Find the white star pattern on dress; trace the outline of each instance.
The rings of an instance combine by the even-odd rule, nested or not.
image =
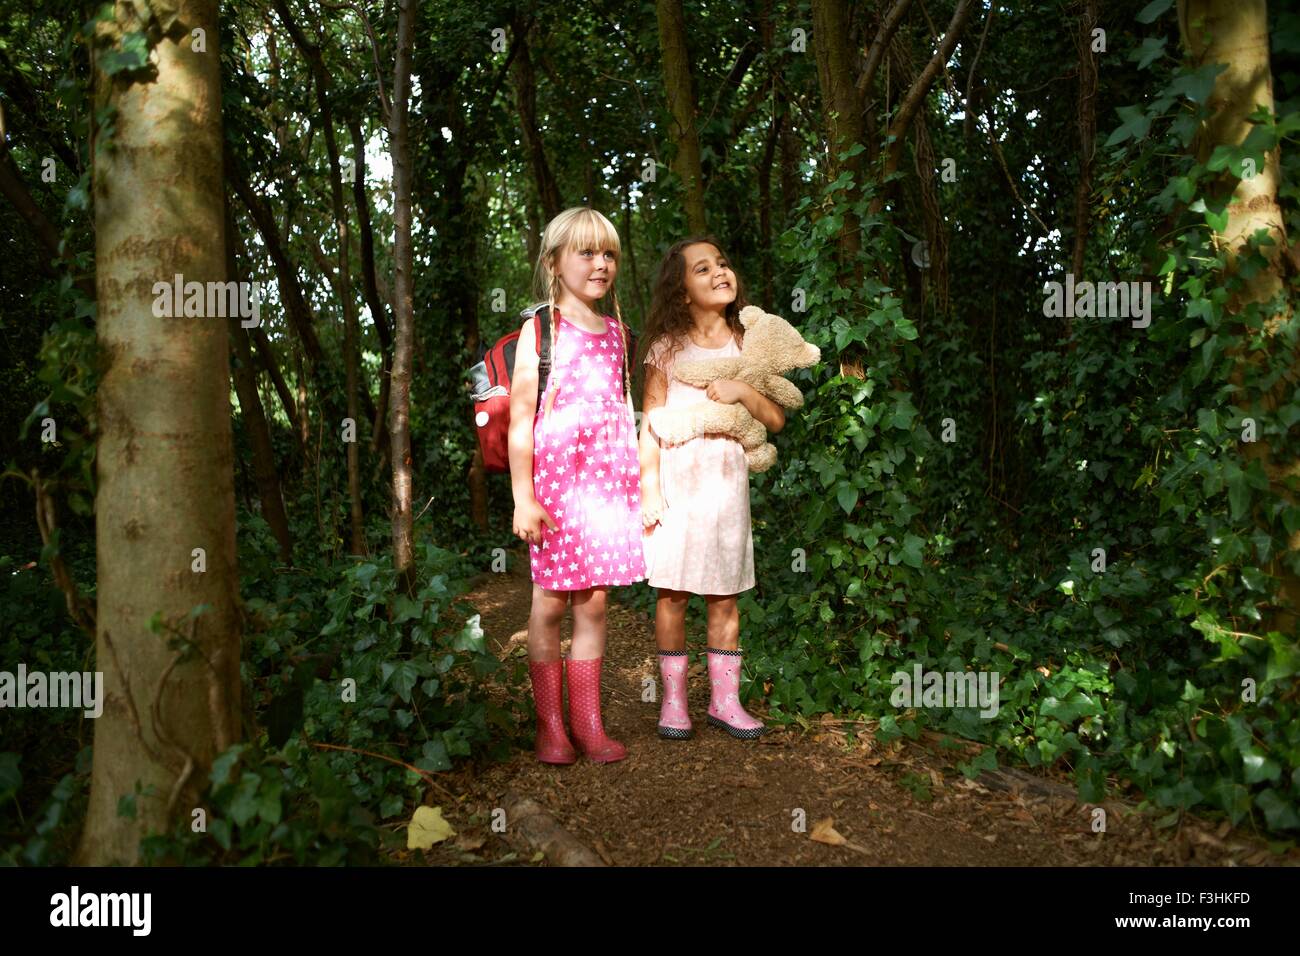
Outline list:
[[[534,580],[546,580],[548,588],[572,590],[612,584],[625,584],[644,579],[639,502],[639,465],[628,464],[637,461],[638,438],[632,416],[628,413],[622,378],[623,351],[620,328],[610,320],[605,333],[573,335],[563,322],[558,327],[552,378],[554,399],[549,416],[535,418],[534,480],[538,488],[548,488],[553,494],[543,499],[557,527],[544,526],[541,544],[532,546],[530,555]],[[568,502],[567,510],[548,508],[555,501]]]

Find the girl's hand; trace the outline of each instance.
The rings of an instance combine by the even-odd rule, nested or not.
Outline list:
[[[706,395],[711,400],[727,404],[742,402],[752,387],[738,380],[717,380],[708,384],[706,388]]]
[[[559,526],[541,504],[534,497],[516,504],[513,519],[513,533],[530,544],[540,544],[545,529],[548,525],[553,532]]]
[[[643,522],[643,528],[647,531],[660,522],[663,510],[663,501],[662,496],[658,490],[643,491],[641,505],[641,511]]]

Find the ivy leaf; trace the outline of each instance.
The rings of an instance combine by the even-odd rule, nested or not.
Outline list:
[[[409,704],[414,686],[421,675],[419,669],[413,661],[403,661],[396,669],[393,676],[393,687],[403,701]]]
[[[1270,788],[1265,790],[1256,797],[1255,803],[1263,812],[1269,827],[1276,830],[1289,829],[1300,829],[1300,818],[1290,800],[1280,794],[1276,788]]]
[[[119,48],[104,52],[100,59],[100,64],[105,74],[111,76],[121,72],[137,70],[146,66],[148,62],[149,50],[146,35],[142,32],[127,32],[123,35]]]
[[[1267,781],[1272,782],[1278,780],[1281,774],[1281,769],[1277,762],[1268,758],[1259,748],[1253,747],[1242,755],[1245,772],[1244,782],[1248,784],[1252,784]]]
[[[1289,677],[1300,672],[1300,647],[1280,632],[1272,631],[1268,635],[1270,650],[1265,680],[1274,680]]]
[[[1137,61],[1137,69],[1141,70],[1145,69],[1154,61],[1164,55],[1167,38],[1162,36],[1145,38],[1141,46],[1129,54],[1129,59]]]
[[[1242,581],[1248,589],[1260,592],[1266,592],[1268,589],[1269,576],[1262,572],[1259,568],[1253,567],[1242,567],[1241,574]]]
[[[484,632],[480,623],[480,615],[476,614],[469,618],[461,632],[453,641],[453,649],[482,653],[486,652],[484,640]]]
[[[242,827],[247,823],[257,814],[259,807],[257,792],[261,783],[261,778],[256,774],[249,772],[244,774],[229,808],[231,818],[237,825]]]
[[[1229,215],[1226,207],[1218,213],[1207,208],[1205,212],[1205,219],[1208,225],[1217,233],[1222,233],[1226,231],[1228,224]]]
[[[246,745],[239,744],[231,747],[216,757],[213,761],[210,773],[210,780],[214,786],[220,786],[229,782],[230,772],[238,761]]]
[[[1076,689],[1064,701],[1052,696],[1045,698],[1040,711],[1043,716],[1054,717],[1067,727],[1072,726],[1080,717],[1100,713],[1100,709],[1096,702],[1083,691]]]
[[[363,563],[355,568],[352,573],[362,588],[368,589],[372,580],[379,569],[374,563]]]
[[[447,753],[445,742],[440,737],[425,742],[422,749],[422,756],[415,761],[415,766],[420,769],[432,772],[439,772],[451,769],[451,763]]]
[[[1250,489],[1246,473],[1239,468],[1227,478],[1232,520],[1237,521],[1246,515],[1249,509],[1250,501]]]
[[[1176,77],[1169,85],[1169,91],[1178,95],[1182,95],[1199,104],[1205,103],[1211,94],[1217,75],[1226,68],[1226,64],[1212,63]]]
[[[1172,6],[1173,0],[1151,0],[1136,16],[1137,21],[1144,24],[1149,24],[1153,22]]]
[[[226,850],[230,850],[232,843],[232,831],[230,821],[224,818],[218,817],[211,820],[208,832],[219,845]]]
[[[1141,105],[1137,105],[1117,107],[1116,111],[1125,123],[1115,130],[1105,144],[1105,147],[1110,147],[1131,137],[1135,140],[1139,140],[1146,136],[1150,126],[1150,121]]]
[[[1122,615],[1113,609],[1105,605],[1097,605],[1093,607],[1093,615],[1102,628],[1110,628],[1122,619]]]
[[[904,564],[917,569],[922,568],[922,552],[924,545],[924,539],[910,533],[905,536],[905,540],[901,552],[901,558]]]
[[[419,620],[423,615],[423,603],[413,599],[405,594],[399,594],[394,604],[394,624],[410,620]]]
[[[18,768],[21,755],[14,752],[0,753],[0,802],[7,802],[18,792],[22,781],[22,775]]]
[[[851,513],[856,505],[859,495],[858,489],[852,485],[846,482],[842,482],[838,485],[836,494],[837,500],[843,510],[847,514]]]

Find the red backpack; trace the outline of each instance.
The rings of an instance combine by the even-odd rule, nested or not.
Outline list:
[[[513,371],[520,328],[502,337],[484,353],[481,361],[469,371],[473,381],[474,425],[485,468],[490,473],[509,473],[508,441],[510,410],[510,381]],[[538,400],[544,395],[551,364],[551,314],[548,306],[542,305],[534,312],[530,309],[520,314],[523,319],[534,318],[535,348],[539,357],[538,380]],[[627,351],[634,355],[636,339],[628,329]]]

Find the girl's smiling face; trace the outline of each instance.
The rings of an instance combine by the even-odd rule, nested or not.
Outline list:
[[[618,254],[610,249],[597,249],[589,247],[567,247],[560,255],[556,264],[556,271],[563,285],[574,295],[588,304],[594,303],[608,293],[612,287],[618,268]]]
[[[683,284],[691,306],[720,312],[736,300],[738,283],[734,272],[720,251],[710,243],[695,243],[682,250],[685,272]]]

